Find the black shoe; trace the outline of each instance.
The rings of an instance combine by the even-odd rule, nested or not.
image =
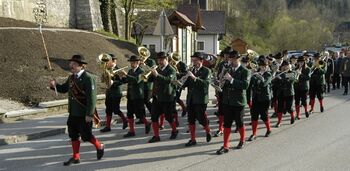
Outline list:
[[[159,142],[160,141],[160,137],[153,136],[148,142],[149,143]]]
[[[269,137],[271,133],[272,132],[268,130],[265,134],[265,137]]]
[[[216,154],[219,155],[226,153],[230,152],[229,151],[229,149],[227,149],[222,146],[219,150],[216,151]]]
[[[178,134],[178,130],[176,130],[176,131],[171,133],[171,135],[169,139],[176,139],[176,138]]]
[[[207,133],[206,136],[206,142],[210,142],[212,137],[211,133]]]
[[[151,123],[147,123],[149,124],[146,124],[145,129],[145,134],[148,134],[150,131],[151,127]]]
[[[176,127],[179,127],[179,121],[176,121]]]
[[[306,118],[309,118],[309,112],[306,112],[305,114]]]
[[[276,118],[277,117],[277,113],[275,111],[271,116],[271,118]]]
[[[159,130],[163,130],[164,128],[164,126],[159,126]]]
[[[347,95],[349,93],[345,92],[344,91],[343,95]]]
[[[183,110],[185,111],[182,111],[181,117],[185,117],[187,113],[187,111]]]
[[[217,132],[216,130],[216,134],[215,132],[214,137],[218,137],[223,135],[223,132],[218,130]]]
[[[281,125],[281,123],[277,123],[275,126],[275,128],[279,128]]]
[[[251,135],[248,140],[248,141],[252,141],[256,140],[257,137],[255,135]]]
[[[324,107],[322,105],[320,108],[321,113],[325,112],[324,111]]]
[[[197,144],[196,141],[189,140],[185,145],[186,147],[193,146]]]
[[[123,122],[122,130],[123,128],[123,130],[127,128],[128,126],[128,122]]]
[[[140,119],[139,121],[135,122],[135,124],[139,125],[140,124],[144,124],[143,120]]]
[[[105,148],[103,143],[101,143],[101,148],[99,149],[97,149],[97,160],[99,160],[103,157],[104,153],[104,148]]]
[[[243,149],[245,145],[245,143],[241,141],[239,143],[235,148],[238,149]]]
[[[76,164],[80,163],[80,159],[74,159],[72,156],[69,160],[63,163],[64,166],[68,166],[72,164]]]
[[[128,132],[127,134],[123,135],[124,138],[131,137],[135,136],[135,133],[133,132]]]
[[[310,109],[309,114],[312,114],[313,112],[313,110],[311,110]]]
[[[294,117],[291,117],[290,124],[294,124],[295,120]]]
[[[100,132],[104,133],[105,132],[110,132],[111,130],[112,129],[108,127],[104,127],[106,128],[100,129]]]

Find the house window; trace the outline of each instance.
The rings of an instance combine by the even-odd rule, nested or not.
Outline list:
[[[197,49],[200,51],[204,51],[204,42],[197,42]]]
[[[149,50],[152,52],[156,52],[156,45],[154,44],[150,44],[149,46]]]

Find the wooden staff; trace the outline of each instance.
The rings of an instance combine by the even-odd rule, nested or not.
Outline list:
[[[45,53],[46,53],[46,57],[48,62],[49,69],[51,72],[52,69],[48,53],[44,37],[42,31],[42,26],[40,23],[39,28],[39,29],[41,36],[44,47]]]

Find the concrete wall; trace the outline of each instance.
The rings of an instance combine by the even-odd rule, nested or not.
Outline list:
[[[102,29],[102,22],[100,13],[99,2],[98,0],[46,0],[47,16],[47,22],[45,25],[53,27],[79,28],[83,29],[92,30]],[[0,0],[0,17],[13,18],[13,19],[24,20],[28,21],[35,22],[33,12],[33,8],[35,8],[37,0]]]

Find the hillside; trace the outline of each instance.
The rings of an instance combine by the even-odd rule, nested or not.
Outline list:
[[[3,30],[0,28],[0,92],[0,97],[3,98],[19,101],[28,105],[34,105],[39,102],[66,98],[66,95],[60,95],[56,97],[53,92],[47,89],[49,78],[56,78],[59,82],[63,82],[69,73],[67,60],[74,54],[83,54],[89,63],[87,70],[96,75],[100,74],[96,59],[99,54],[104,53],[113,53],[120,57],[118,66],[123,66],[127,65],[127,60],[126,56],[136,52],[136,47],[134,44],[121,41],[99,35],[95,33],[64,31],[43,31],[46,42],[49,55],[51,60],[51,64],[54,71],[48,71],[47,66],[48,66],[42,41],[40,34],[37,30],[21,30],[17,29]],[[104,93],[104,85],[100,83],[98,78],[98,89],[99,93]],[[11,21],[11,26],[23,26],[20,21]],[[5,19],[0,19],[0,23]]]

